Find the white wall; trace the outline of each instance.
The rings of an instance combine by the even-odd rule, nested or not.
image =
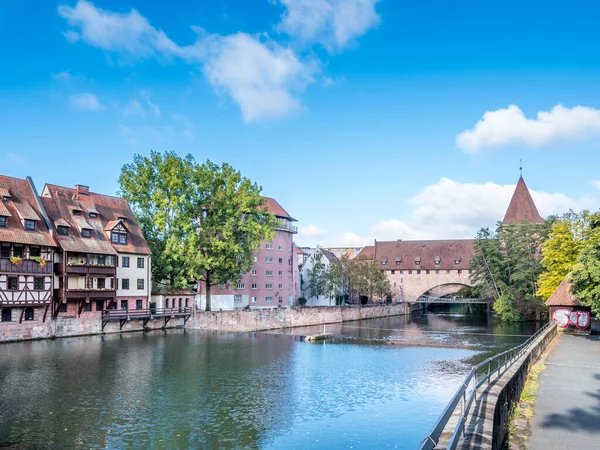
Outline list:
[[[117,297],[149,297],[151,289],[151,281],[150,277],[151,267],[151,257],[147,255],[125,254],[120,253],[118,256],[119,260],[117,268],[117,276],[118,280],[117,293]],[[122,290],[122,279],[129,279],[129,290]],[[144,290],[137,290],[137,279],[144,279]],[[144,268],[137,268],[137,258],[144,258]],[[129,257],[129,267],[123,267],[122,262],[124,257]]]

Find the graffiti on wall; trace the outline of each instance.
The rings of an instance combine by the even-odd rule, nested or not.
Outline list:
[[[577,327],[578,329],[583,330],[588,328],[590,324],[591,318],[591,313],[588,311],[574,311],[566,309],[557,309],[553,314],[553,319],[556,323],[559,329],[565,329],[571,326]]]

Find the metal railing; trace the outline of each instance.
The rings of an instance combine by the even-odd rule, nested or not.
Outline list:
[[[483,304],[492,303],[494,299],[476,298],[447,297],[439,297],[423,296],[413,300],[401,300],[401,302],[410,303],[437,303],[441,304],[444,303],[453,304]]]
[[[476,399],[478,389],[485,383],[491,383],[492,377],[496,375],[495,381],[518,359],[535,343],[538,338],[552,328],[556,326],[554,322],[550,322],[543,327],[522,344],[485,360],[472,368],[444,410],[429,434],[421,442],[420,450],[433,450],[438,443],[443,432],[446,428],[450,419],[454,416],[457,408],[461,407],[459,418],[448,443],[445,449],[452,450],[456,448],[465,431],[465,427],[470,407]]]

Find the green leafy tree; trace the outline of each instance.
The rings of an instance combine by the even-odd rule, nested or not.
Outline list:
[[[227,164],[218,165],[208,161],[200,166],[196,166],[190,177],[191,192],[183,201],[183,212],[181,224],[184,230],[183,252],[189,277],[198,281],[199,291],[203,283],[206,289],[206,310],[211,310],[211,287],[218,284],[225,285],[236,282],[249,271],[254,261],[255,251],[265,240],[272,241],[277,219],[264,208],[265,200],[260,196],[261,188]]]
[[[323,260],[323,254],[317,250],[313,257],[313,264],[307,271],[309,297],[313,298],[316,297],[318,303],[319,297],[328,293],[330,287],[329,282],[328,270]]]
[[[350,269],[350,258],[346,255],[343,256],[330,263],[326,274],[327,288],[330,298],[335,298],[341,302],[349,295]]]
[[[356,293],[361,297],[367,297],[371,302],[374,297],[385,298],[392,295],[391,285],[387,276],[383,270],[379,269],[376,262],[363,260],[353,260],[350,272],[350,277],[349,284]]]
[[[184,238],[183,231],[179,223],[182,215],[183,200],[189,195],[191,187],[190,177],[197,163],[191,155],[182,158],[171,152],[160,153],[152,151],[149,156],[135,155],[132,163],[123,166],[119,177],[120,195],[128,201],[142,230],[152,252],[152,279],[178,287],[186,287],[189,282],[186,272],[181,243]]]
[[[590,307],[596,316],[600,316],[600,239],[592,239],[581,252],[578,262],[575,266],[571,278],[573,285],[573,294],[578,297],[581,303]]]

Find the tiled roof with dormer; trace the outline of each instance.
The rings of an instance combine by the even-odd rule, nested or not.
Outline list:
[[[396,269],[401,270],[422,269],[429,270],[469,270],[474,254],[474,240],[469,239],[451,240],[376,241],[374,251],[374,259],[381,269],[392,270]]]

